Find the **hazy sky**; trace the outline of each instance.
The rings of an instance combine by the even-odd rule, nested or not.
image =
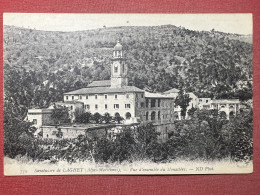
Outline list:
[[[106,27],[123,26],[150,26],[170,24],[177,26],[182,26],[191,30],[204,30],[208,31],[214,28],[217,31],[242,34],[252,34],[252,14],[67,14],[33,13],[4,13],[4,25],[11,25],[28,28],[34,28],[39,30],[58,31],[72,31],[93,29]]]

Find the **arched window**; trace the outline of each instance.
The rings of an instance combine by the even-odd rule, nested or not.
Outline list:
[[[117,73],[118,71],[118,67],[114,67],[114,72]]]
[[[120,117],[120,115],[117,111],[115,114],[115,117]]]
[[[127,112],[125,115],[126,119],[130,119],[131,117],[131,113]]]
[[[233,118],[234,116],[234,112],[232,110],[229,114],[230,118]]]
[[[160,112],[159,110],[158,115],[158,120],[160,120],[161,119]]]
[[[178,112],[176,110],[174,113],[174,118],[178,120],[179,119],[178,114]]]
[[[225,112],[223,111],[219,113],[221,114],[219,115],[221,119],[227,119],[227,116]]]
[[[155,116],[156,114],[154,110],[151,114],[151,120],[155,120]]]
[[[149,112],[146,112],[146,120],[149,120]]]

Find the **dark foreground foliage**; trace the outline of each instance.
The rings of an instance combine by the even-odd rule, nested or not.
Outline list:
[[[71,163],[72,162],[89,160],[101,163],[121,162],[126,161],[131,162],[139,160],[150,160],[156,162],[163,162],[176,159],[199,160],[213,160],[230,159],[233,161],[243,161],[247,162],[251,160],[253,155],[252,144],[253,116],[252,111],[243,112],[228,121],[221,118],[216,110],[195,110],[190,120],[176,121],[174,130],[169,135],[168,141],[163,143],[158,143],[158,134],[151,124],[145,126],[126,128],[116,136],[111,138],[106,137],[94,136],[91,138],[82,135],[74,139],[59,139],[55,140],[47,139],[39,139],[31,137],[34,130],[31,129],[29,124],[14,119],[10,120],[5,120],[5,134],[4,151],[5,155],[14,158],[19,155],[26,156],[30,159],[39,161],[48,160],[54,163],[60,160],[65,160]]]

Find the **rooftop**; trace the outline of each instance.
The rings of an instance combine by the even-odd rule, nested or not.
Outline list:
[[[172,99],[173,97],[163,94],[159,93],[150,93],[145,91],[145,97],[148,98],[165,98],[170,99],[168,98]]]
[[[110,87],[111,85],[111,80],[102,80],[98,81],[94,81],[87,86],[88,88],[91,87]]]
[[[145,91],[134,86],[124,86],[119,88],[105,87],[92,87],[84,88],[77,90],[65,93],[63,94],[68,95],[76,95],[93,94],[98,94],[115,93],[119,93],[136,92],[143,92]]]
[[[82,104],[84,103],[76,100],[70,100],[72,101],[58,102],[54,103],[58,105],[61,104],[61,105],[68,104]]]
[[[236,104],[240,103],[239,99],[213,99],[212,101],[213,105],[214,103],[223,104],[233,104],[231,103]]]
[[[123,48],[123,47],[119,41],[118,41],[114,48],[114,50],[122,50]]]
[[[178,89],[174,88],[173,88],[169,90],[164,92],[165,93],[178,93],[180,91]]]
[[[53,109],[49,108],[45,108],[43,109],[28,109],[28,114],[35,113],[52,113]]]
[[[76,124],[72,125],[65,125],[57,126],[59,128],[65,129],[80,130],[88,130],[101,129],[106,128],[113,127],[117,126],[114,124]],[[52,125],[54,126],[42,126],[43,128],[56,127],[56,126]]]

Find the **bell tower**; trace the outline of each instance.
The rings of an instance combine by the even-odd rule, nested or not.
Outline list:
[[[113,56],[112,60],[113,62],[111,66],[111,87],[116,88],[126,86],[128,85],[127,72],[127,67],[125,61],[123,47],[120,43],[119,41],[118,41],[113,50]]]

